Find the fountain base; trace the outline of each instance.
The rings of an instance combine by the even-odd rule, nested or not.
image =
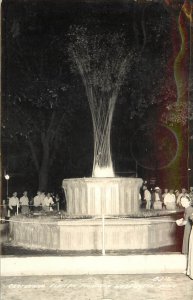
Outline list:
[[[16,216],[11,218],[10,229],[13,244],[31,248],[36,248],[71,251],[101,250],[103,246],[102,244],[104,240],[106,250],[112,250],[116,251],[127,250],[155,249],[175,245],[178,241],[177,228],[175,220],[179,218],[178,211],[173,211],[170,216],[167,212],[160,211],[155,217],[155,212],[145,212],[146,216],[143,218],[143,212],[140,212],[139,190],[143,180],[136,178],[79,178],[77,179],[69,179],[63,180],[63,187],[66,195],[67,207],[67,214],[62,216],[66,219],[59,219],[59,216],[53,216],[48,214],[47,216]],[[105,220],[103,224],[101,216],[105,214]]]
[[[62,185],[65,192],[67,205],[67,210],[68,214],[80,216],[84,216],[89,215],[93,216],[100,215],[104,214],[109,216],[112,215],[128,215],[129,213],[138,212],[140,208],[139,191],[142,184],[142,179],[138,178],[121,178],[115,177],[113,178],[82,178],[64,179]]]
[[[74,218],[68,218],[61,220],[51,217],[53,216],[37,217],[18,216],[11,217],[10,228],[10,235],[13,244],[33,249],[49,249],[56,250],[77,251],[98,250],[102,249],[103,226],[101,218],[84,218],[80,219]],[[118,217],[112,218],[106,218],[104,224],[105,249],[117,251],[126,250],[136,250],[157,249],[168,246],[173,246],[179,244],[179,235],[178,228],[176,225],[175,220],[179,218],[179,212],[174,212],[170,215],[144,218],[122,218]]]

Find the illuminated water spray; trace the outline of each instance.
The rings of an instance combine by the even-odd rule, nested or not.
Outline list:
[[[84,84],[89,104],[92,117],[94,138],[94,158],[92,176],[95,177],[114,177],[114,173],[111,153],[110,140],[112,120],[116,101],[129,64],[128,63],[131,57],[131,53],[126,53],[125,39],[122,33],[91,33],[86,27],[73,27],[70,34],[71,42],[69,48],[69,52],[72,57],[74,62],[80,73]]]

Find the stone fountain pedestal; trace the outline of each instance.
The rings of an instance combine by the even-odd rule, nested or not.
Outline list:
[[[67,206],[67,210],[68,214],[72,215],[81,216],[89,215],[94,216],[103,214],[108,216],[113,215],[126,215],[134,212],[138,212],[140,207],[139,192],[140,188],[142,184],[142,179],[138,178],[120,178],[117,177],[113,178],[87,178],[67,179],[63,180],[62,184],[66,197]]]

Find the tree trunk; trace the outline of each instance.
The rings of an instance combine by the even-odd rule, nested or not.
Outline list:
[[[48,180],[48,174],[49,170],[47,165],[45,164],[46,165],[42,165],[39,172],[39,189],[40,191],[44,191],[47,192]]]
[[[47,192],[48,184],[49,165],[50,153],[50,148],[48,140],[46,138],[42,138],[43,153],[42,154],[42,160],[39,171],[39,190]]]

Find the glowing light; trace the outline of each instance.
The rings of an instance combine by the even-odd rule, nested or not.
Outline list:
[[[102,168],[98,166],[95,166],[95,168],[92,176],[95,177],[114,177],[114,173],[112,165],[111,167]]]
[[[7,174],[4,176],[6,180],[9,180],[10,178],[11,177]]]

